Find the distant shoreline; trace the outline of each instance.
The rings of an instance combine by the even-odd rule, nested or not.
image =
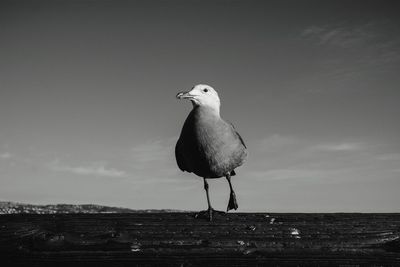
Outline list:
[[[21,203],[17,202],[5,201],[0,201],[0,215],[5,214],[74,214],[83,213],[87,214],[102,213],[140,213],[163,212],[188,212],[188,211],[168,209],[150,209],[138,210],[126,208],[118,207],[114,207],[92,204],[47,204],[41,205]]]

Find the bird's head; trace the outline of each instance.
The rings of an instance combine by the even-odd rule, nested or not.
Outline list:
[[[220,104],[220,100],[218,94],[211,86],[203,84],[201,84],[194,86],[191,91],[185,92],[180,92],[175,96],[179,99],[187,99],[191,101],[194,106],[202,106],[211,108],[217,110],[219,113]]]

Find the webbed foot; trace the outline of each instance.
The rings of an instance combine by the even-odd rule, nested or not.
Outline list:
[[[232,190],[230,194],[230,197],[227,209],[227,212],[232,209],[237,210],[238,208],[238,206],[235,194],[233,190]]]
[[[198,212],[195,216],[195,218],[205,218],[212,222],[213,219],[215,214],[226,215],[226,212],[222,211],[215,210],[212,208],[207,208],[209,209]]]

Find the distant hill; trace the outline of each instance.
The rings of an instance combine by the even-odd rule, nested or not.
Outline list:
[[[85,213],[89,214],[98,213],[141,213],[164,212],[182,212],[178,210],[156,210],[152,209],[140,210],[136,210],[125,208],[104,206],[100,205],[90,204],[72,205],[74,204],[60,204],[38,205],[29,204],[12,202],[8,202],[0,201],[0,214],[68,214]]]

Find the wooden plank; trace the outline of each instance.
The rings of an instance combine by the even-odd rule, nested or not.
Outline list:
[[[233,213],[225,215],[217,215],[213,222],[194,218],[194,213],[135,213],[131,214],[64,214],[46,215],[24,214],[0,215],[0,256],[7,265],[22,266],[133,266],[228,266],[270,265],[291,266],[359,266],[363,265],[400,266],[400,214],[277,214],[255,213]]]

